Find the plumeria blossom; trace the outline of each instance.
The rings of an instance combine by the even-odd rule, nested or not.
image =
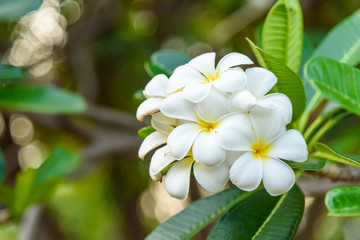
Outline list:
[[[244,87],[246,82],[246,76],[242,68],[234,66],[253,64],[253,62],[245,55],[238,53],[230,53],[223,57],[215,68],[215,52],[206,53],[194,58],[188,63],[177,68],[169,79],[169,83],[166,88],[168,93],[173,93],[179,90],[182,90],[182,96],[191,102],[198,103],[204,100],[209,94],[213,86],[217,90],[224,92],[230,92],[238,90]]]
[[[231,131],[218,131],[220,145],[227,150],[244,152],[243,154],[235,160],[230,170],[230,180],[241,189],[251,191],[257,188],[262,181],[266,190],[273,196],[282,194],[288,191],[293,185],[295,181],[295,176],[293,171],[283,160],[288,160],[298,162],[303,162],[307,160],[308,154],[306,143],[299,131],[293,129],[287,131],[281,121],[281,117],[277,114],[273,114],[271,110],[259,106],[255,106],[251,111],[250,115],[236,113],[228,117],[225,124],[234,126]],[[237,124],[241,121],[243,124]]]

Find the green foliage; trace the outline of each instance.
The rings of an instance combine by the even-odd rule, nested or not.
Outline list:
[[[313,53],[313,57],[320,56],[330,58],[353,66],[357,65],[360,61],[360,9],[359,9],[340,23],[330,31],[324,39],[319,45]]]
[[[0,64],[0,87],[10,83],[15,83],[17,82],[24,77],[25,73],[25,70],[22,68],[20,68],[9,65]]]
[[[144,139],[153,132],[156,130],[151,126],[146,126],[142,128],[137,132],[139,136],[143,139]]]
[[[248,198],[238,204],[222,217],[211,232],[208,238],[210,240],[224,239],[231,240],[239,239],[246,240],[261,240],[268,239],[285,240],[294,238],[303,215],[304,207],[304,196],[300,189],[296,185],[289,191],[281,196],[273,197],[269,195],[264,189],[257,192]]]
[[[360,187],[356,186],[352,186],[350,187],[337,187],[332,189],[326,194],[325,201],[326,206],[329,212],[328,214],[331,216],[341,216],[345,217],[348,216],[352,217],[356,217],[360,216]]]
[[[343,63],[339,63],[338,61],[322,57],[316,57],[307,62],[305,66],[305,75],[308,80],[320,91],[329,99],[337,103],[343,107],[351,112],[355,113],[360,114],[360,70]]]
[[[303,42],[303,35],[302,12],[301,7],[298,0],[278,0],[268,14],[264,23],[262,35],[262,47],[266,52],[286,65],[296,73],[299,69],[301,61]]]
[[[360,167],[360,155],[347,154],[338,152],[322,143],[317,143],[315,146],[318,152],[315,153],[315,156],[320,157],[324,159],[327,159],[340,163],[357,167]]]
[[[6,22],[16,20],[21,17],[27,13],[31,11],[33,11],[39,8],[43,1],[41,0],[1,0],[0,3],[0,22]]]
[[[320,170],[324,167],[326,163],[326,159],[309,158],[309,159],[304,162],[299,162],[283,161],[285,162],[291,167],[297,169],[306,170],[310,170],[315,171]]]
[[[154,231],[147,236],[146,240],[150,240],[189,239],[206,226],[217,218],[225,213],[232,207],[239,202],[251,196],[254,192],[246,192],[234,187],[206,198],[201,199],[191,204],[186,208],[163,223],[158,226]]]
[[[4,156],[3,156],[1,148],[0,149],[0,182],[2,182],[4,180],[6,172],[6,168]]]
[[[157,51],[151,55],[151,63],[156,66],[160,69],[164,71],[163,73],[169,76],[171,75],[175,68],[179,66],[187,63],[190,59],[188,56],[182,53],[176,51],[170,50],[161,50]]]
[[[47,86],[35,86],[29,85],[27,86],[12,86],[0,88],[0,108],[4,109],[8,109],[22,111],[43,113],[50,114],[77,114],[82,113],[86,110],[86,105],[84,100],[79,94],[67,91],[59,88]]]
[[[145,100],[146,100],[146,98],[143,93],[143,90],[145,89],[139,89],[133,94],[133,98],[136,103],[139,104]]]
[[[159,74],[164,74],[168,76],[168,77],[173,73],[169,71],[163,68],[162,68],[155,64],[149,61],[146,61],[144,64],[144,68],[147,73],[150,77],[153,77]]]
[[[247,39],[260,65],[265,68],[271,71],[275,74],[278,79],[278,81],[274,88],[275,91],[283,93],[287,95],[292,102],[293,110],[293,120],[296,120],[300,116],[304,109],[305,105],[305,96],[304,87],[302,82],[298,75],[289,68],[284,64],[277,59],[272,56],[252,43],[250,39]]]

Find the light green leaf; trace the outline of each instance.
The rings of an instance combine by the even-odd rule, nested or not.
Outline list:
[[[252,43],[250,39],[247,39],[260,65],[274,73],[278,79],[278,81],[274,88],[275,91],[283,93],[287,95],[292,102],[293,110],[293,120],[296,120],[300,116],[304,109],[305,105],[305,96],[304,87],[302,82],[298,75],[285,65],[275,58]]]
[[[17,67],[9,65],[0,64],[0,87],[5,85],[9,83],[17,82],[24,77],[25,74],[25,70],[22,68]]]
[[[291,167],[297,169],[306,170],[310,170],[314,171],[321,170],[325,165],[327,160],[323,159],[310,158],[304,162],[297,162],[283,161],[285,162]]]
[[[190,59],[188,56],[180,52],[175,51],[171,50],[161,50],[157,51],[151,55],[151,63],[155,65],[159,69],[163,70],[163,73],[167,73],[166,75],[170,76],[176,67],[187,63]]]
[[[275,197],[270,196],[264,189],[254,194],[234,207],[220,219],[211,232],[207,240],[216,240],[220,239],[233,240],[237,239],[246,240],[262,240],[267,239],[286,240],[294,238],[303,215],[304,207],[304,196],[300,189],[296,185],[289,191],[281,196]]]
[[[360,70],[343,63],[339,63],[338,61],[322,57],[316,57],[307,62],[305,66],[305,75],[308,80],[320,91],[329,99],[337,103],[349,111],[360,115]]]
[[[329,212],[328,215],[332,216],[336,216],[351,217],[360,216],[360,186],[352,186],[350,187],[337,187],[332,189],[327,192],[325,199],[325,203],[327,208]]]
[[[139,136],[143,139],[144,139],[153,132],[156,131],[152,126],[146,126],[142,128],[137,132]]]
[[[146,100],[146,98],[143,93],[144,89],[139,89],[133,94],[133,98],[136,103],[139,104],[144,101]]]
[[[313,53],[313,57],[320,56],[330,58],[353,66],[357,65],[360,61],[360,8],[336,26],[329,32]]]
[[[175,239],[179,240],[184,239],[189,239],[202,229],[227,211],[236,204],[252,195],[255,192],[246,192],[234,187],[211,196],[199,200],[191,204],[186,208],[163,223],[158,226],[154,231],[147,236],[146,240],[164,240]]]
[[[302,12],[301,7],[298,0],[278,0],[269,12],[265,20],[262,35],[262,48],[269,54],[282,62],[295,72],[299,70],[301,60],[303,43],[303,35]]]
[[[1,0],[0,3],[0,22],[6,22],[16,20],[21,17],[27,13],[31,11],[37,10],[39,8],[43,1],[41,0]]]
[[[33,86],[30,85],[26,86],[12,86],[0,88],[0,109],[7,109],[31,112],[34,112],[50,114],[77,114],[82,113],[86,110],[86,105],[84,100],[79,94],[75,93],[59,88],[47,86]]]
[[[7,185],[3,184],[5,183],[0,183],[0,202],[7,206],[9,208],[11,208],[13,204],[13,192],[11,188]]]
[[[347,154],[338,152],[322,143],[317,143],[315,146],[317,150],[318,151],[314,153],[314,156],[325,159],[331,160],[340,163],[353,166],[360,167],[360,155]]]
[[[5,160],[3,155],[2,152],[1,147],[0,149],[0,182],[3,182],[4,178],[5,178],[6,170]]]

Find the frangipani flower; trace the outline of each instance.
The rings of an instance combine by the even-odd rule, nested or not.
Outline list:
[[[281,116],[274,114],[271,110],[256,106],[251,111],[250,118],[249,115],[238,113],[229,116],[224,124],[233,126],[232,131],[218,131],[219,143],[226,150],[246,152],[235,161],[230,170],[230,180],[241,189],[248,191],[252,191],[258,187],[262,179],[265,189],[272,195],[279,195],[289,190],[293,185],[295,181],[295,176],[293,170],[281,159],[299,162],[305,162],[308,156],[307,146],[300,132],[296,130],[286,130],[281,121]],[[244,124],[237,124],[241,121]]]
[[[182,96],[191,102],[198,103],[204,100],[209,94],[213,86],[215,88],[220,91],[226,92],[230,92],[238,90],[244,87],[246,82],[246,76],[243,69],[234,66],[253,64],[253,62],[245,55],[238,53],[230,53],[223,57],[215,68],[215,53],[206,53],[194,58],[190,62],[175,69],[175,70],[169,80],[167,87],[167,93],[173,93],[181,89],[182,89]]]

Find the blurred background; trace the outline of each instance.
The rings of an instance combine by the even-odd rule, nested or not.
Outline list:
[[[0,59],[9,64],[27,68],[26,81],[33,84],[51,84],[80,93],[89,105],[85,114],[73,116],[52,116],[22,112],[0,111],[0,142],[7,168],[5,183],[14,184],[16,173],[31,168],[38,168],[48,156],[54,146],[62,146],[74,153],[80,153],[81,161],[75,172],[59,183],[48,201],[28,208],[19,221],[10,221],[5,207],[0,208],[0,239],[45,239],[96,240],[143,239],[158,224],[179,211],[194,200],[209,194],[193,181],[188,199],[184,201],[173,199],[167,195],[162,184],[152,182],[148,174],[149,158],[142,162],[137,156],[137,150],[142,140],[136,133],[143,125],[136,121],[135,112],[139,103],[133,99],[134,91],[144,87],[150,79],[144,69],[144,62],[148,60],[153,52],[160,49],[173,49],[193,57],[208,51],[216,51],[218,58],[232,51],[238,51],[254,58],[244,37],[258,40],[259,28],[275,0],[211,0],[207,1],[173,0],[44,0],[39,9],[24,16],[19,20],[0,24]],[[307,194],[306,211],[297,239],[312,239],[317,240],[360,239],[360,219],[337,218],[327,217],[323,200],[326,190],[339,183],[306,175],[301,181],[301,186]],[[310,40],[310,49],[318,44],[331,28],[360,7],[359,0],[301,0],[304,16],[305,31]],[[347,125],[357,120],[350,119],[327,136],[329,142],[336,144],[338,150],[351,152],[358,151],[360,128],[348,130]],[[205,229],[193,239],[205,239],[209,229]]]

